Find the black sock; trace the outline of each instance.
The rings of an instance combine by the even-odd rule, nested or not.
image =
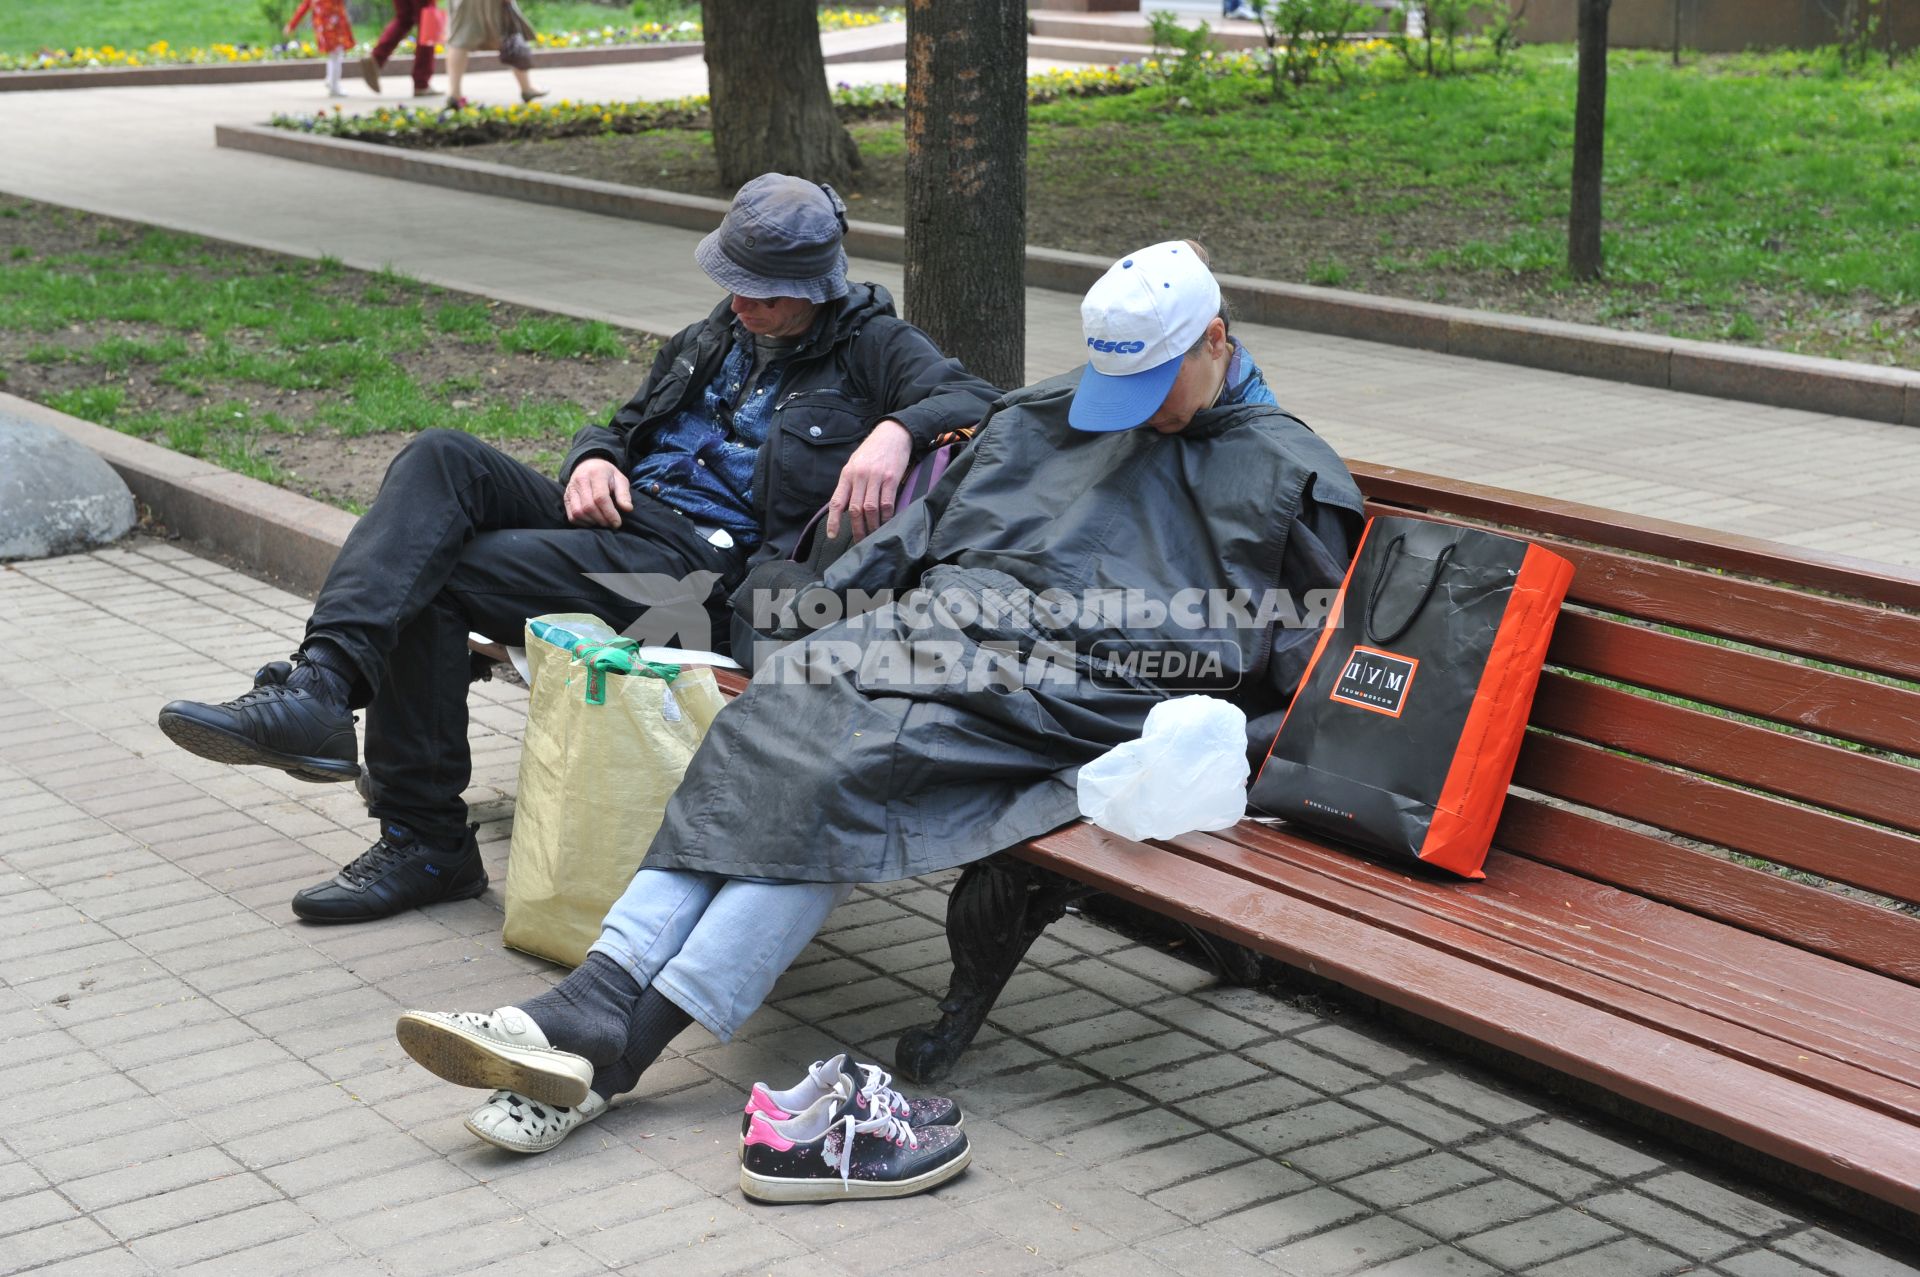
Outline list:
[[[286,681],[288,687],[305,689],[309,694],[342,713],[348,712],[355,675],[353,663],[346,653],[326,639],[314,639],[301,648],[306,660],[297,663]]]
[[[641,1075],[658,1057],[675,1036],[692,1023],[692,1016],[655,988],[649,987],[644,991],[632,1012],[624,1046],[617,1060],[605,1069],[597,1067],[591,1089],[605,1101],[634,1088]]]
[[[642,989],[622,966],[602,953],[590,953],[585,962],[556,986],[519,1006],[540,1028],[554,1048],[584,1056],[597,1072],[615,1064],[626,1045],[635,1005],[642,1000]]]

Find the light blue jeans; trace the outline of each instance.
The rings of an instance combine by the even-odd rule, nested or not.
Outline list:
[[[642,868],[605,917],[601,936],[592,949],[616,961],[642,986],[654,987],[724,1042],[729,1040],[767,996],[777,979],[815,936],[832,910],[850,896],[853,884],[742,879],[691,871]]]

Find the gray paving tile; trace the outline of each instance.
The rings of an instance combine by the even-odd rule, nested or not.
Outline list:
[[[1297,1171],[1267,1159],[1256,1160],[1210,1173],[1149,1195],[1150,1202],[1194,1222],[1208,1221],[1255,1203],[1287,1196],[1309,1187],[1309,1180]]]
[[[1455,1245],[1501,1268],[1511,1270],[1526,1268],[1617,1238],[1620,1234],[1614,1227],[1570,1207],[1561,1207],[1524,1220],[1458,1239]]]
[[[1696,1264],[1685,1256],[1636,1238],[1626,1238],[1622,1240],[1564,1257],[1530,1270],[1529,1277],[1660,1277],[1697,1271]]]
[[[1322,1274],[1326,1277],[1346,1277],[1430,1248],[1434,1239],[1402,1222],[1387,1216],[1371,1216],[1322,1234],[1288,1244],[1265,1256],[1281,1270]]]
[[[1809,1228],[1775,1242],[1772,1247],[1776,1252],[1794,1257],[1834,1277],[1915,1277],[1920,1268],[1891,1255],[1873,1250],[1825,1229]]]
[[[1209,1229],[1249,1252],[1260,1253],[1274,1250],[1311,1234],[1315,1234],[1370,1214],[1370,1208],[1364,1203],[1329,1188],[1313,1187],[1212,1220]]]

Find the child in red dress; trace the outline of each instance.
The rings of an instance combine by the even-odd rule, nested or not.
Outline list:
[[[326,55],[326,86],[329,96],[342,98],[341,75],[344,53],[354,47],[355,41],[346,9],[346,0],[301,0],[299,7],[286,26],[286,31],[290,36],[303,18],[311,13],[317,47]]]

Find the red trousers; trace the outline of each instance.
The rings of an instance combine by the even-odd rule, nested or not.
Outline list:
[[[403,39],[418,26],[420,10],[426,6],[428,0],[392,0],[394,17],[382,32],[371,53],[375,62],[383,67]],[[427,89],[433,73],[435,57],[432,45],[417,45],[413,57],[411,71],[413,85],[416,91]]]

